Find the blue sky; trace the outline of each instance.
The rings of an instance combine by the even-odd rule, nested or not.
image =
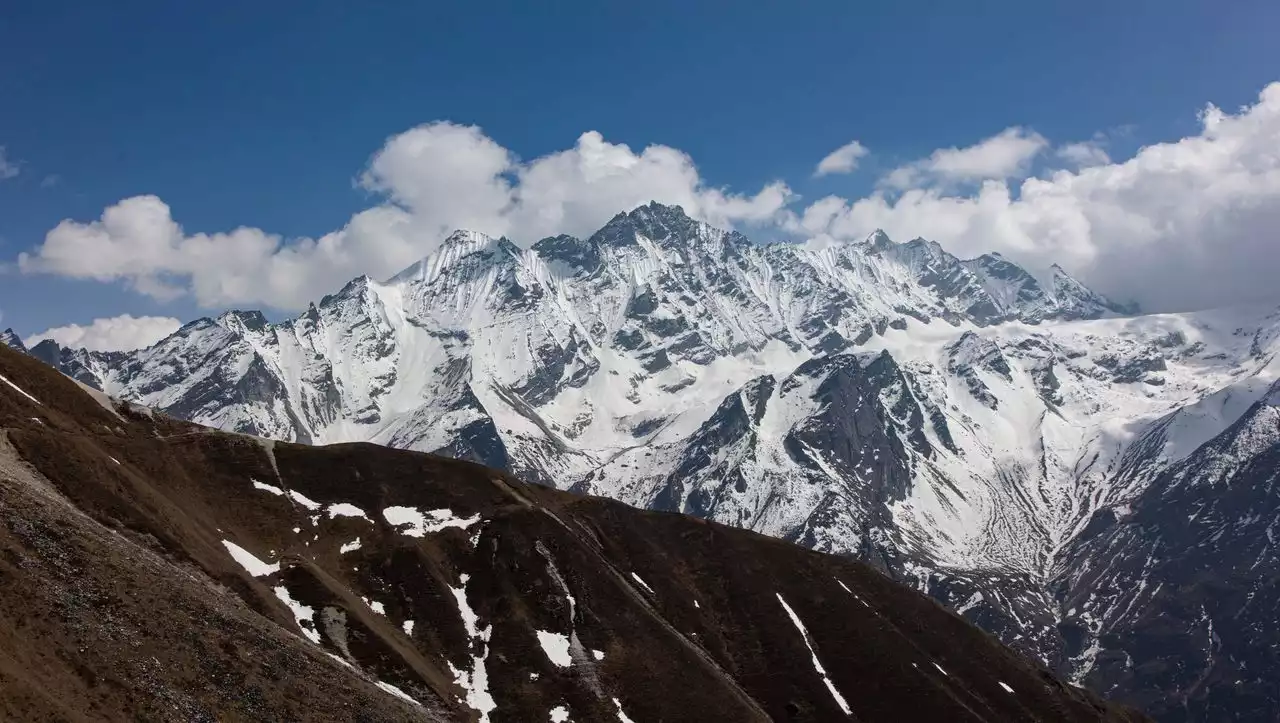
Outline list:
[[[1280,76],[1280,5],[1266,1],[1011,3],[1007,2],[795,3],[437,3],[231,2],[213,4],[46,2],[9,6],[0,35],[0,137],[11,176],[0,181],[0,261],[10,265],[0,278],[0,324],[24,333],[126,313],[187,318],[218,309],[188,293],[164,302],[130,288],[126,279],[85,280],[68,273],[21,273],[13,262],[65,218],[88,224],[120,200],[148,193],[162,198],[187,234],[253,227],[286,237],[316,237],[341,227],[358,211],[383,202],[382,196],[353,182],[389,137],[437,119],[477,127],[525,162],[570,148],[589,129],[636,151],[657,143],[688,153],[704,186],[750,195],[774,180],[788,184],[796,213],[828,193],[852,200],[871,194],[886,173],[942,149],[967,147],[1013,126],[1029,129],[1048,141],[1031,174],[1062,144],[1102,136],[1109,159],[1128,159],[1141,146],[1201,133],[1197,114],[1210,102],[1232,114]],[[870,150],[852,173],[813,177],[816,162],[854,139]],[[793,225],[774,224],[761,235],[811,235]]]

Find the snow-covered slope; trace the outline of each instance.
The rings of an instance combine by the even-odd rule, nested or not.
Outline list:
[[[1098,657],[1084,654],[1107,626],[1074,622],[1065,596],[1081,593],[1099,520],[1119,515],[1253,411],[1280,376],[1280,315],[1274,307],[1134,317],[1054,267],[1037,276],[994,254],[961,261],[929,241],[892,242],[884,235],[819,249],[789,244],[760,245],[688,218],[679,208],[651,204],[617,216],[588,240],[554,236],[523,250],[508,241],[460,230],[435,253],[385,282],[359,277],[297,318],[274,324],[257,312],[236,311],[193,322],[148,350],[107,355],[38,346],[30,352],[112,395],[225,429],[311,443],[361,440],[473,459],[557,487],[614,497],[638,506],[682,511],[834,552],[858,555],[931,593],[1015,645],[1086,680]],[[1244,466],[1276,446],[1266,433],[1251,434],[1235,459]],[[1096,597],[1090,614],[1099,621],[1124,600]],[[1201,479],[1207,462],[1182,475]]]

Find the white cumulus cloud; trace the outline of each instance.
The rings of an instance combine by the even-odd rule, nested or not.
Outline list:
[[[1063,145],[1055,150],[1055,155],[1072,166],[1078,168],[1084,168],[1111,163],[1111,159],[1100,140],[1092,140]]]
[[[32,346],[46,339],[52,339],[63,347],[82,348],[100,351],[127,351],[145,348],[170,335],[182,325],[176,318],[152,316],[135,317],[126,314],[114,317],[94,319],[89,325],[70,324],[65,326],[51,328],[33,335],[23,342],[28,346]]]
[[[689,155],[670,147],[654,144],[637,152],[626,145],[610,143],[595,131],[582,134],[572,148],[523,162],[476,127],[440,122],[420,126],[389,138],[360,176],[361,186],[385,196],[385,202],[354,215],[346,226],[316,239],[286,239],[257,228],[242,228],[220,233],[189,233],[178,224],[169,206],[156,196],[129,197],[106,209],[96,222],[62,221],[34,251],[19,255],[19,267],[25,272],[124,283],[138,292],[163,300],[190,294],[203,307],[258,303],[281,309],[298,309],[363,272],[377,278],[389,277],[433,250],[450,231],[460,228],[507,236],[524,245],[558,233],[588,235],[617,213],[653,201],[682,205],[691,216],[719,225],[771,222],[794,197],[787,185],[777,181],[748,196],[705,185]]]
[[[1045,178],[1030,178],[1015,185],[1006,180],[987,180],[971,193],[960,195],[933,188],[914,188],[893,199],[880,192],[854,201],[833,197],[819,200],[791,218],[789,229],[815,239],[861,239],[879,227],[900,241],[920,236],[938,241],[953,252],[966,257],[996,250],[1032,267],[1057,261],[1091,286],[1120,300],[1135,300],[1149,310],[1186,310],[1277,298],[1276,269],[1280,267],[1280,82],[1263,89],[1256,103],[1231,114],[1210,105],[1201,114],[1202,127],[1197,135],[1144,147],[1128,160],[1057,171]]]
[[[859,160],[869,154],[869,150],[858,141],[854,140],[834,150],[820,161],[816,168],[814,175],[818,177],[833,174],[845,174],[856,170]]]
[[[1038,133],[1021,127],[1010,127],[996,135],[964,148],[955,147],[936,150],[928,157],[895,169],[882,179],[883,184],[892,188],[905,189],[929,185],[943,185],[978,182],[990,179],[1003,179],[1027,176],[1032,161],[1048,146],[1048,141]]]
[[[1016,126],[968,147],[944,148],[894,171],[867,197],[849,199],[831,195],[800,206],[790,188],[779,180],[748,194],[707,185],[687,153],[659,144],[636,150],[587,131],[570,147],[525,162],[475,127],[442,122],[423,125],[389,138],[360,175],[360,183],[384,199],[320,238],[289,239],[252,227],[203,234],[182,229],[170,207],[154,195],[127,198],[108,208],[94,221],[66,220],[48,233],[41,245],[18,257],[21,271],[124,284],[156,299],[190,296],[201,306],[261,305],[298,310],[361,273],[387,278],[433,250],[449,230],[467,228],[527,244],[549,234],[589,235],[618,212],[655,200],[683,206],[692,216],[720,225],[776,225],[795,236],[824,244],[863,238],[879,227],[900,241],[923,235],[963,257],[998,251],[1032,268],[1058,262],[1090,286],[1123,301],[1135,300],[1149,310],[1186,310],[1277,298],[1276,271],[1280,250],[1280,82],[1263,88],[1255,103],[1229,113],[1209,104],[1201,113],[1201,129],[1188,137],[1144,146],[1126,160],[1110,159],[1106,136],[1055,147],[1033,130]],[[1067,167],[1031,176],[1038,158],[1052,152],[1045,165]]]

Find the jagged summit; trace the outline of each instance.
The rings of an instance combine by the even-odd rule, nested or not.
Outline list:
[[[567,265],[573,272],[593,272],[601,266],[600,250],[596,242],[563,235],[545,238],[532,245],[532,251],[539,257],[551,264],[561,263]]]
[[[877,229],[868,235],[864,243],[871,248],[877,250],[883,250],[891,247],[894,243],[883,229]]]
[[[693,219],[679,206],[654,202],[618,214],[585,240],[566,235],[543,238],[524,251],[509,240],[463,229],[450,234],[435,251],[382,283],[403,286],[467,284],[496,270],[500,283],[486,285],[486,293],[524,298],[525,291],[545,282],[533,267],[541,263],[557,278],[647,274],[674,265],[708,271],[688,285],[688,290],[698,294],[705,280],[725,289],[740,301],[777,305],[767,298],[787,284],[804,284],[793,297],[831,297],[836,303],[849,297],[891,310],[859,315],[873,332],[895,319],[892,309],[911,309],[906,316],[921,319],[940,318],[988,324],[1011,320],[1035,322],[1056,318],[1093,318],[1129,310],[1089,290],[1056,266],[1047,284],[995,253],[963,261],[945,251],[938,243],[918,238],[899,244],[879,229],[860,244],[840,244],[829,250],[839,267],[855,271],[855,277],[842,276],[814,263],[804,245],[784,242],[756,245],[736,232],[722,230]],[[337,296],[358,295],[371,280],[358,277]],[[901,277],[904,270],[914,290],[882,286],[886,279]],[[838,332],[842,338],[856,339],[863,336],[862,327]],[[774,265],[781,264],[784,274],[775,274]]]
[[[660,244],[686,242],[703,234],[701,227],[705,225],[689,217],[681,206],[675,205],[665,205],[654,201],[624,213],[619,213],[588,239],[590,243],[606,246],[628,246],[636,244],[639,238],[643,237]]]
[[[219,315],[215,320],[219,325],[230,328],[234,326],[247,332],[259,332],[265,330],[270,323],[262,312],[257,310],[231,310]]]
[[[497,262],[520,253],[519,247],[504,237],[496,238],[479,232],[467,230],[456,230],[442,241],[439,247],[430,254],[406,268],[385,282],[389,284],[421,283],[434,280],[451,268],[463,265],[472,266],[489,262]]]
[[[0,332],[0,344],[22,351],[27,350],[18,334],[11,328],[7,328],[2,332]]]

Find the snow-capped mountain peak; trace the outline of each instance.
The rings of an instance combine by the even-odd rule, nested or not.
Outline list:
[[[26,348],[18,334],[11,328],[5,328],[0,334],[0,344],[21,351],[26,351]]]
[[[476,231],[458,230],[448,236],[433,253],[408,267],[388,280],[386,284],[409,284],[435,281],[443,274],[456,272],[460,268],[469,268],[519,253],[519,248],[504,238],[494,238]]]

